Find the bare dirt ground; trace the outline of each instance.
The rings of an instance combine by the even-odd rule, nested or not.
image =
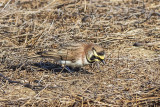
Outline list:
[[[78,107],[113,106],[117,107],[122,106],[156,106],[160,105],[160,0],[32,0],[1,0],[0,3],[0,106],[45,106]],[[100,65],[99,69],[95,64],[91,67],[87,66],[80,71],[70,72],[65,71],[59,66],[55,65],[52,59],[35,58],[31,57],[38,51],[43,50],[49,50],[52,48],[61,48],[62,45],[70,42],[93,42],[102,45],[106,52],[106,65]]]

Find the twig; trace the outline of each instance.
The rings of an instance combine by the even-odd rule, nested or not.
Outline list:
[[[16,83],[23,84],[19,81],[14,81],[8,78],[7,77],[0,73],[0,78],[1,76],[4,80],[8,80],[9,83]]]
[[[138,102],[146,100],[159,99],[160,99],[160,97],[149,97],[147,98],[137,99],[129,101],[127,100],[124,102],[131,103]]]
[[[156,15],[160,17],[160,13],[155,12],[151,12],[146,19],[140,22],[136,22],[136,23],[141,24],[145,22],[151,18],[151,16],[156,16]]]
[[[9,0],[5,5],[3,9],[0,11],[2,12],[12,0]]]

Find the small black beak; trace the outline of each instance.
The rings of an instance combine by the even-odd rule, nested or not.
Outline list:
[[[105,66],[105,61],[104,60],[99,60],[101,61]]]

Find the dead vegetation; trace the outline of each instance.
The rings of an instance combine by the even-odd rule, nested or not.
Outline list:
[[[160,12],[160,5],[159,0],[33,0],[1,0],[0,3],[0,106],[71,106],[77,107],[78,106],[90,107],[97,106],[156,106],[160,105]],[[92,42],[101,44],[105,48],[106,54],[106,66],[101,65],[98,70],[96,66],[90,67],[86,66],[82,70],[73,72],[72,73],[64,71],[60,66],[54,64],[53,59],[32,58],[35,52],[42,50],[48,50],[52,48],[61,48],[62,45],[69,42]]]

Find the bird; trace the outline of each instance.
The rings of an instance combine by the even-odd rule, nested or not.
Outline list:
[[[105,52],[103,48],[99,45],[92,43],[88,43],[84,42],[86,43],[73,43],[67,44],[62,47],[59,49],[54,49],[50,51],[44,51],[38,52],[36,53],[42,57],[53,58],[58,64],[71,67],[74,68],[79,67],[77,68],[81,67],[91,64],[95,62],[99,62],[99,61],[103,63],[104,65],[105,63]]]

